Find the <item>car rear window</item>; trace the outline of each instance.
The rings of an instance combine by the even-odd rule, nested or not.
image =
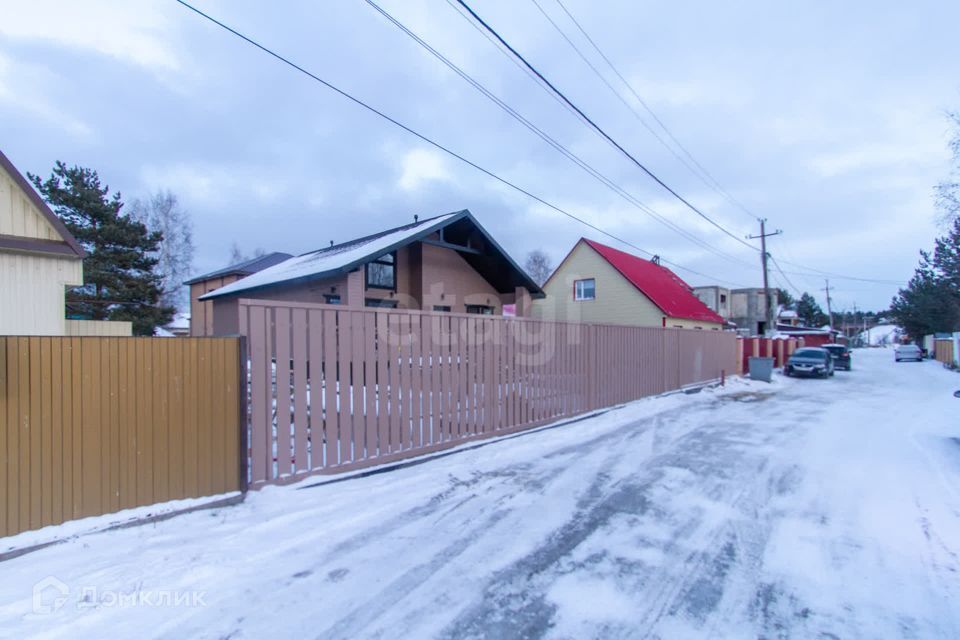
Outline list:
[[[840,346],[827,346],[823,347],[834,354],[841,355],[846,352],[846,347]]]

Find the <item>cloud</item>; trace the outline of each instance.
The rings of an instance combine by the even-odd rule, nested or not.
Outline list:
[[[408,151],[401,160],[401,175],[397,182],[397,186],[404,191],[415,191],[420,189],[429,182],[445,182],[450,180],[450,171],[446,159],[437,151],[430,149],[418,148]]]
[[[929,164],[931,160],[942,161],[946,154],[944,146],[934,140],[919,144],[881,144],[877,143],[864,145],[818,154],[811,159],[810,166],[820,176],[829,178],[860,171],[906,166],[912,167]]]
[[[13,40],[42,41],[64,47],[92,51],[140,66],[160,70],[175,70],[181,67],[181,62],[169,39],[169,23],[158,3],[149,1],[123,2],[116,0],[90,0],[83,2],[59,2],[52,0],[32,0],[17,5],[15,9],[5,10],[0,25],[0,34]]]
[[[195,163],[179,163],[163,166],[148,165],[142,169],[140,177],[148,191],[167,187],[194,205],[210,206],[242,200],[268,204],[276,201],[286,194],[290,187],[288,179],[275,176],[262,167],[243,165],[232,166],[199,162]]]
[[[44,87],[61,81],[63,79],[51,73],[48,69],[34,65],[20,63],[16,64],[9,58],[0,53],[0,106],[6,106],[17,112],[20,116],[34,118],[42,122],[46,126],[52,126],[78,139],[90,139],[95,132],[92,127],[69,112],[54,105],[44,94]]]

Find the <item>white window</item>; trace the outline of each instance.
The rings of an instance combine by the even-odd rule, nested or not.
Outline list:
[[[590,279],[576,280],[574,283],[574,300],[595,300],[595,279]]]

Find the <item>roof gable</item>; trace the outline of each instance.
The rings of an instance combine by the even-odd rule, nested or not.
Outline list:
[[[32,186],[5,155],[0,150],[0,167],[10,178],[15,188],[22,192],[34,209],[42,217],[42,223],[52,231],[56,238],[33,237],[17,234],[8,234],[0,232],[0,249],[49,254],[79,259],[85,257],[85,252],[57,215],[49,207]]]
[[[513,284],[526,287],[534,297],[543,297],[543,292],[494,240],[476,220],[467,209],[422,220],[416,220],[412,223],[290,258],[284,261],[202,296],[201,300],[255,291],[264,288],[325,278],[348,272],[372,260],[427,237],[438,231],[455,229],[454,225],[460,223],[478,231],[489,245],[499,264],[490,264],[491,256],[480,256],[466,253],[462,256],[477,272],[488,269],[500,279],[500,289]]]
[[[724,319],[714,312],[693,294],[690,286],[670,270],[658,264],[585,238],[581,238],[580,242],[584,243],[597,253],[635,287],[655,304],[669,317],[724,324]]]

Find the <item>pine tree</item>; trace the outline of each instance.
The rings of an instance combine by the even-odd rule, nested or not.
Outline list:
[[[796,305],[796,310],[803,324],[809,327],[818,327],[829,323],[829,320],[813,296],[805,292]]]
[[[110,195],[108,186],[102,186],[96,171],[76,166],[70,168],[58,160],[48,180],[42,181],[39,176],[28,174],[34,185],[88,254],[84,261],[84,286],[68,290],[66,301],[69,308],[82,317],[98,320],[131,320],[136,335],[152,335],[156,327],[170,322],[175,309],[160,305],[161,277],[154,270],[158,262],[154,256],[162,239],[161,233],[152,233],[142,224],[121,213],[123,205],[119,192]]]

